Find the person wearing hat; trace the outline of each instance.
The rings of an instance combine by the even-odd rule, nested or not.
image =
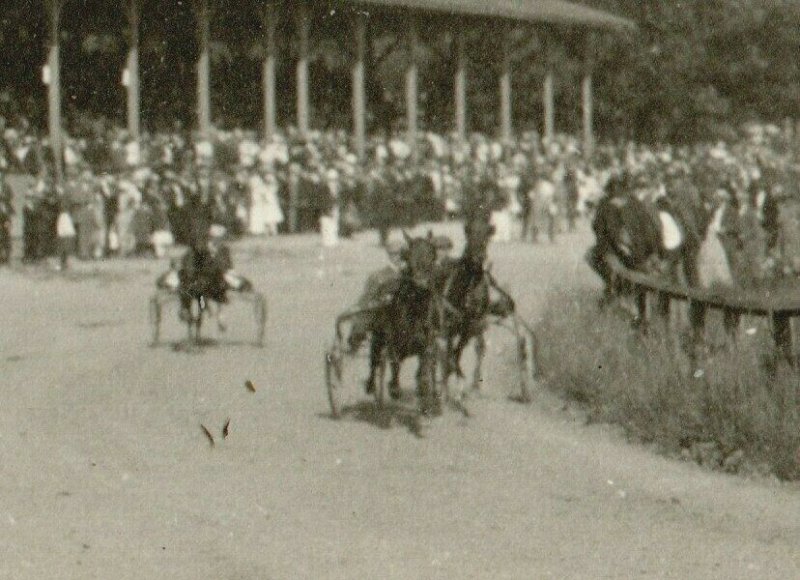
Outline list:
[[[363,291],[356,304],[360,307],[366,309],[384,300],[394,289],[405,266],[405,256],[406,244],[398,240],[392,240],[385,245],[389,262],[385,267],[368,275]],[[356,352],[365,339],[373,319],[371,312],[365,312],[352,319],[352,325],[350,334],[348,338],[348,346],[352,352]]]

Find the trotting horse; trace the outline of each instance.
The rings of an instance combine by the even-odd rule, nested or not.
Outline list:
[[[202,325],[204,312],[213,308],[213,302],[218,306],[226,301],[226,287],[224,266],[218,260],[207,248],[197,247],[189,250],[183,257],[178,274],[179,282],[178,292],[181,306],[180,317],[187,325],[187,338],[189,344],[196,344],[200,342]]]
[[[474,216],[466,222],[464,227],[466,246],[460,258],[443,263],[438,277],[440,290],[444,298],[444,329],[446,344],[443,378],[445,395],[448,396],[447,385],[450,376],[454,373],[459,380],[465,378],[460,362],[463,351],[469,342],[474,339],[476,359],[471,390],[478,391],[482,380],[482,364],[486,350],[485,333],[490,315],[505,317],[514,312],[514,304],[508,295],[502,293],[499,299],[493,302],[490,296],[493,280],[486,267],[488,245],[495,230],[486,216]]]
[[[427,416],[440,413],[441,409],[435,383],[438,354],[437,338],[440,332],[442,317],[442,301],[435,288],[433,279],[436,266],[436,248],[431,238],[412,238],[404,233],[407,244],[404,254],[406,269],[394,287],[388,305],[376,312],[371,323],[370,375],[367,381],[367,392],[374,391],[378,374],[388,361],[392,372],[389,388],[390,395],[395,399],[400,398],[399,373],[402,361],[413,356],[418,357],[419,363],[416,378],[419,416]]]

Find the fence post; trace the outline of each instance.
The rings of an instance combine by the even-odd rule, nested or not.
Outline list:
[[[776,350],[791,364],[794,365],[793,340],[791,326],[791,317],[784,313],[772,313],[772,332]]]
[[[741,318],[741,313],[734,309],[730,308],[725,308],[723,312],[723,325],[728,338],[733,340],[735,343],[736,339],[737,333]]]
[[[692,332],[692,346],[693,356],[696,356],[699,348],[703,345],[705,338],[705,333],[706,305],[704,302],[692,300],[689,305],[689,315]]]
[[[636,326],[643,329],[646,327],[648,321],[647,312],[647,293],[646,289],[638,285],[635,285],[636,305],[637,311]]]
[[[668,328],[670,319],[670,297],[668,293],[664,292],[658,292],[657,297],[657,303],[656,308],[658,317],[661,319],[665,328]]]

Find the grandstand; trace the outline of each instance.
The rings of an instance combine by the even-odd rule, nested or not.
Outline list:
[[[592,37],[599,32],[615,32],[635,28],[631,21],[578,4],[559,0],[505,0],[487,3],[476,0],[402,0],[263,2],[216,2],[212,0],[191,0],[198,47],[196,64],[196,129],[200,135],[208,135],[212,128],[211,61],[214,24],[227,11],[245,9],[258,12],[262,50],[263,128],[267,137],[278,130],[278,100],[285,90],[277,84],[278,34],[291,34],[296,45],[295,78],[295,114],[293,122],[303,135],[311,129],[309,56],[313,30],[322,19],[336,18],[334,29],[350,46],[352,128],[354,149],[363,159],[366,143],[368,102],[365,88],[371,29],[386,22],[401,23],[396,27],[398,42],[405,45],[405,125],[409,142],[414,148],[418,125],[420,27],[435,18],[441,31],[452,31],[454,40],[453,127],[462,138],[467,134],[467,52],[464,33],[478,21],[494,21],[504,40],[498,75],[500,136],[509,140],[515,130],[512,109],[512,54],[510,48],[512,33],[521,29],[533,31],[545,24],[581,27],[585,40],[585,64],[582,82],[582,106],[585,150],[590,152],[592,145]],[[48,54],[43,76],[48,86],[48,108],[49,130],[54,151],[61,151],[62,101],[60,47],[62,36],[62,21],[66,12],[81,2],[85,12],[92,9],[92,0],[45,0],[49,27]],[[140,22],[144,10],[166,10],[162,3],[143,0],[125,0],[128,45],[125,69],[121,74],[127,95],[127,127],[133,137],[137,139],[141,131]],[[544,79],[544,136],[552,136],[555,131],[555,107],[553,99],[553,71],[549,70]],[[58,165],[62,156],[55,155]]]

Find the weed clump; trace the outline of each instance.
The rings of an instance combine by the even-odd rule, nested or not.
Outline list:
[[[644,334],[613,308],[599,310],[593,293],[553,297],[549,310],[536,329],[540,344],[540,364],[547,387],[582,406],[590,421],[620,424],[631,438],[654,445],[661,451],[717,469],[735,473],[758,473],[786,480],[800,479],[800,373],[774,357],[767,322],[756,318],[745,320],[734,345],[725,339],[721,323],[709,313],[708,344],[702,359],[690,358],[686,335],[676,331],[677,323],[668,330],[653,323]]]

